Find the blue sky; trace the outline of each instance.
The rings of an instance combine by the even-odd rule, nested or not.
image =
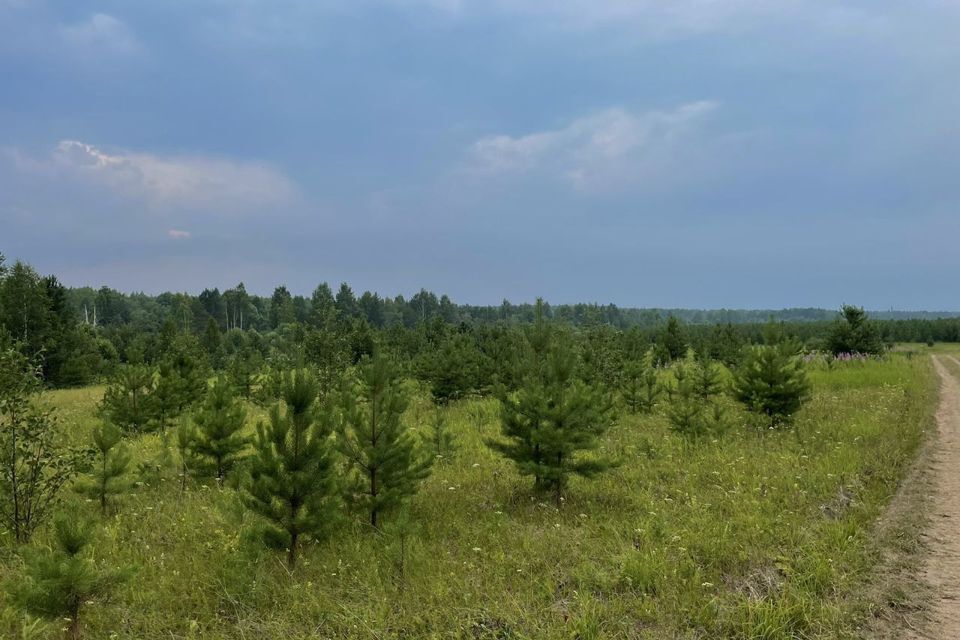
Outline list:
[[[74,285],[108,285],[125,290],[188,290],[244,283],[264,294],[280,283],[307,294],[321,279],[392,295],[426,287],[463,302],[525,301],[541,295],[554,302],[598,301],[627,306],[743,307],[838,306],[845,301],[880,309],[957,309],[960,219],[960,4],[952,0],[828,2],[824,0],[356,0],[216,0],[113,2],[0,0],[0,250]]]

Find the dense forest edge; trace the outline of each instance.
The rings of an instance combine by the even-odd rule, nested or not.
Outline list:
[[[41,361],[46,385],[54,387],[80,386],[110,377],[121,364],[157,364],[175,338],[204,353],[215,370],[223,367],[240,352],[260,358],[306,363],[319,359],[356,363],[379,344],[422,372],[441,350],[460,349],[477,359],[494,358],[517,328],[533,323],[536,305],[503,303],[499,306],[456,305],[448,297],[423,290],[406,300],[402,295],[390,299],[368,291],[358,295],[344,282],[335,293],[327,283],[320,283],[310,297],[291,294],[285,286],[278,286],[270,298],[247,293],[242,283],[229,290],[205,289],[196,297],[185,293],[127,294],[108,288],[68,288],[54,276],[43,276],[21,261],[6,266],[0,253],[0,331],[19,343],[26,354]],[[552,305],[543,301],[542,312],[550,320],[573,327],[589,357],[602,361],[612,353],[656,347],[656,360],[666,362],[687,348],[729,364],[735,363],[744,345],[762,343],[766,323],[777,322],[782,332],[801,341],[808,350],[835,349],[826,343],[842,317],[842,311],[818,309],[748,310],[628,309],[596,304]],[[869,313],[879,340],[888,345],[900,342],[960,342],[960,312],[887,311]]]

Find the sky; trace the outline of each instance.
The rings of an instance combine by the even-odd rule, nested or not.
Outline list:
[[[0,252],[73,285],[106,285],[126,291],[190,291],[245,283],[249,291],[269,294],[278,283],[306,295],[322,280],[395,296],[427,288],[462,303],[497,304],[500,300],[609,303],[639,307],[758,308],[859,305],[874,309],[960,310],[960,0],[388,0],[154,0],[91,2],[84,0],[0,0]]]

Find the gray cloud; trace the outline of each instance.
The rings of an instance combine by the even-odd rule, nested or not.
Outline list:
[[[195,155],[176,156],[124,151],[108,152],[90,144],[74,140],[62,140],[49,156],[36,159],[16,152],[16,163],[20,170],[54,179],[63,174],[76,181],[107,190],[115,194],[143,203],[155,211],[188,210],[227,214],[256,211],[269,206],[290,202],[298,194],[295,184],[281,172],[264,164]]]
[[[588,190],[617,186],[625,180],[641,180],[655,170],[663,169],[690,141],[689,136],[720,106],[714,101],[698,101],[667,110],[633,112],[618,108],[609,108],[576,119],[561,128],[530,133],[516,137],[502,134],[483,137],[471,146],[472,167],[482,173],[497,174],[544,170],[561,178],[577,189]]]

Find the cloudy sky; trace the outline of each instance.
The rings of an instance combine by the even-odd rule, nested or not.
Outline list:
[[[393,295],[429,288],[471,304],[529,300],[540,294],[555,302],[597,301],[629,306],[743,307],[838,306],[844,301],[881,309],[960,309],[960,2],[953,0],[345,0],[176,0],[124,2],[0,0],[0,250],[66,282],[153,292],[245,284],[266,294],[279,282],[306,294],[322,279]]]

